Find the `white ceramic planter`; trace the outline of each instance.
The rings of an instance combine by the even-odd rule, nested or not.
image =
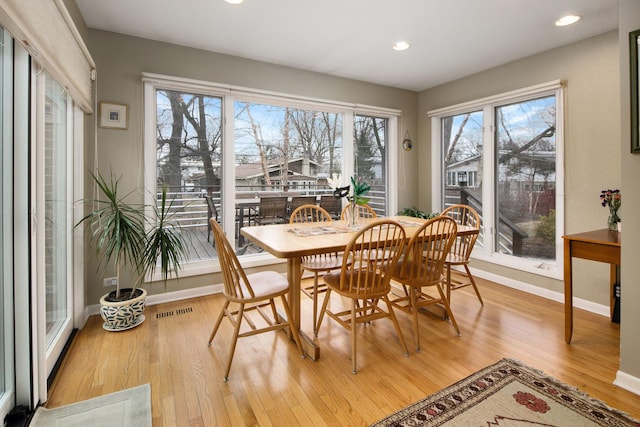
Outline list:
[[[138,288],[142,292],[140,296],[126,301],[116,302],[111,302],[106,300],[108,294],[104,295],[100,300],[100,308],[101,316],[104,321],[103,328],[109,331],[121,331],[130,329],[137,326],[143,322],[145,318],[143,314],[145,306],[147,293],[146,290]]]

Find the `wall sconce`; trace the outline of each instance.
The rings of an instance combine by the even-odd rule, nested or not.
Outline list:
[[[402,143],[403,149],[406,151],[411,151],[412,147],[413,144],[411,139],[410,138],[408,130],[405,133],[405,137]]]

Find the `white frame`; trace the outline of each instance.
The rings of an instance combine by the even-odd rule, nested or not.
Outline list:
[[[144,151],[145,203],[149,205],[155,203],[154,196],[156,192],[156,148],[155,121],[156,103],[155,94],[157,89],[189,91],[223,98],[222,112],[224,125],[222,151],[223,163],[222,190],[223,198],[235,193],[234,145],[234,121],[226,118],[234,118],[234,106],[236,100],[265,103],[334,112],[343,114],[343,169],[342,173],[344,177],[352,176],[354,169],[353,142],[353,116],[359,114],[388,118],[387,175],[387,209],[389,213],[397,211],[398,197],[396,189],[398,184],[397,169],[398,153],[398,117],[402,115],[399,110],[356,104],[341,103],[328,100],[311,98],[202,81],[147,73],[143,73],[144,115]],[[181,273],[182,277],[221,271],[217,262],[206,261],[187,263]],[[244,267],[253,267],[276,263],[282,263],[286,260],[276,258],[267,253],[262,253],[242,256]],[[223,217],[234,218],[234,203],[223,203]],[[226,235],[234,236],[234,222],[225,222],[224,227]],[[157,272],[152,281],[160,280],[160,276]]]
[[[494,146],[493,139],[493,128],[495,107],[509,103],[519,102],[547,95],[556,95],[556,175],[556,259],[554,263],[539,262],[498,253],[493,250],[495,234],[494,213],[494,200],[489,191],[484,191],[482,203],[487,210],[483,215],[484,242],[482,247],[477,247],[472,254],[472,258],[560,280],[563,278],[564,265],[562,236],[564,231],[564,83],[561,79],[541,84],[428,112],[432,125],[431,144],[432,154],[432,210],[437,211],[442,209],[442,176],[441,118],[473,111],[483,110],[484,143],[482,180],[487,188],[495,189],[495,177],[493,173]]]
[[[124,130],[128,128],[128,106],[125,104],[120,104],[108,102],[100,102],[99,107],[99,127],[103,128],[118,129],[122,129]]]

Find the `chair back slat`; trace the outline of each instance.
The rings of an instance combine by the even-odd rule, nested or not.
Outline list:
[[[418,286],[427,286],[438,283],[442,280],[445,259],[456,239],[457,231],[457,223],[447,216],[440,216],[427,221],[411,236],[401,263],[400,272],[403,282]]]
[[[351,211],[355,211],[356,218],[365,219],[373,219],[377,218],[377,213],[369,205],[365,204],[364,205],[348,203],[344,208],[341,213],[341,219],[352,218],[353,212]]]
[[[231,300],[236,300],[256,297],[254,292],[238,259],[232,247],[218,222],[211,218],[209,221],[216,244],[220,266],[223,274],[224,288],[224,295]]]
[[[305,204],[307,205],[302,205],[296,208],[291,214],[289,221],[290,224],[298,223],[319,222],[331,222],[332,220],[331,215],[323,208],[313,204]]]
[[[371,223],[359,231],[347,245],[344,253],[342,271],[340,282],[340,288],[355,295],[357,299],[364,299],[380,297],[387,294],[390,289],[391,274],[397,263],[405,244],[405,232],[400,224],[392,220],[382,219]]]
[[[460,204],[447,207],[441,214],[452,219],[459,225],[467,226],[477,228],[479,229],[481,225],[481,219],[477,212],[471,206]],[[462,259],[469,259],[474,246],[478,237],[479,233],[466,234],[468,235],[457,236],[450,253]]]

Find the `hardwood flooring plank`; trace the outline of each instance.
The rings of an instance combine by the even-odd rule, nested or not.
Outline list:
[[[211,426],[366,425],[443,388],[504,357],[517,359],[640,419],[640,397],[612,384],[619,367],[619,326],[605,317],[575,309],[573,341],[569,346],[564,341],[564,305],[478,279],[485,306],[481,306],[470,288],[454,292],[452,307],[462,333],[459,338],[437,308],[420,316],[421,352],[416,354],[410,315],[400,312],[396,313],[410,351],[410,357],[404,356],[392,324],[385,319],[358,328],[358,374],[351,374],[349,333],[330,318],[324,320],[317,341],[321,348],[321,358],[317,362],[301,358],[294,344],[281,331],[239,339],[228,382],[222,380],[232,332],[231,326],[225,320],[211,347],[207,346],[208,335],[224,300],[221,294],[147,307],[145,323],[132,330],[118,333],[104,332],[100,318],[94,315],[75,337],[49,392],[47,407],[55,407],[147,383],[151,384],[153,427],[178,426]],[[302,296],[302,329],[311,331],[311,300]],[[172,312],[171,316],[156,319],[156,314]],[[339,297],[332,298],[331,306],[341,304]]]

